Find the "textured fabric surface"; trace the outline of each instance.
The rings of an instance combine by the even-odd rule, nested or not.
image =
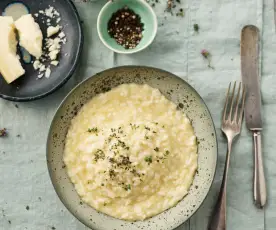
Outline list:
[[[160,4],[156,4],[155,10],[158,16],[159,25],[157,37],[149,48],[139,53],[132,55],[121,55],[115,54],[106,48],[98,38],[96,27],[97,16],[105,1],[99,0],[95,2],[76,0],[76,4],[83,22],[85,37],[84,49],[80,67],[71,80],[61,90],[46,98],[38,101],[26,103],[14,103],[0,99],[0,127],[6,127],[9,132],[9,138],[0,138],[0,230],[49,230],[53,229],[62,230],[81,230],[88,229],[75,219],[63,206],[56,195],[50,181],[47,170],[45,155],[45,147],[47,134],[51,120],[58,105],[64,97],[75,84],[99,71],[118,65],[148,65],[161,68],[173,72],[189,82],[205,100],[212,114],[217,130],[219,145],[219,153],[217,173],[211,190],[203,205],[193,217],[187,222],[176,230],[202,230],[206,229],[209,217],[218,193],[223,171],[226,149],[226,142],[220,131],[220,118],[225,92],[229,82],[240,79],[240,31],[244,25],[253,24],[259,27],[262,34],[262,82],[264,125],[264,130],[263,134],[265,163],[268,182],[268,205],[266,210],[257,210],[254,206],[252,200],[252,177],[253,169],[252,142],[250,134],[244,127],[240,137],[235,144],[231,158],[228,186],[227,203],[228,230],[274,230],[276,223],[276,183],[274,179],[276,163],[274,133],[276,123],[273,118],[276,112],[276,80],[274,72],[276,61],[274,51],[276,47],[273,4],[273,0],[181,0],[186,15],[183,18],[164,13],[165,0],[159,0]],[[213,69],[208,68],[200,53],[201,49],[206,49],[211,52]],[[198,34],[194,33],[193,26],[196,22],[201,27]]]

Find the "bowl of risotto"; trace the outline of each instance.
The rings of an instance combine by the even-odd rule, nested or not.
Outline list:
[[[214,125],[207,107],[200,96],[188,83],[174,75],[163,70],[147,67],[126,66],[110,69],[97,74],[81,83],[72,90],[60,105],[53,119],[48,136],[47,147],[47,160],[49,172],[55,191],[68,210],[85,225],[93,229],[153,229],[173,229],[188,220],[200,206],[204,200],[210,188],[215,174],[217,159],[217,144]]]

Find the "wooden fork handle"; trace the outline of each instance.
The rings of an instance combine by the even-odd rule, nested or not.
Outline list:
[[[265,206],[267,198],[266,190],[266,186],[264,170],[262,154],[262,150],[261,133],[260,131],[253,131],[254,151],[254,176],[253,193],[255,205],[259,208],[263,208]]]

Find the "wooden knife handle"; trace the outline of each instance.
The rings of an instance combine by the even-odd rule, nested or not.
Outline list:
[[[254,193],[253,191],[255,204],[258,208],[262,208],[265,206],[267,198],[266,188],[266,184],[265,179],[263,162],[262,155],[262,153],[261,132],[259,131],[253,131],[254,151],[254,183],[253,188],[254,186]]]

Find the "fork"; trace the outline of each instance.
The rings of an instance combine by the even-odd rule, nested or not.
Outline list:
[[[214,209],[213,214],[209,223],[208,230],[226,230],[226,198],[227,176],[230,162],[230,158],[232,147],[233,140],[239,135],[241,131],[246,93],[245,92],[245,87],[239,82],[238,92],[235,100],[236,87],[236,83],[235,81],[232,92],[231,94],[231,84],[230,82],[223,111],[221,131],[224,133],[226,137],[228,142],[228,146],[225,165],[223,177],[220,191],[217,202]]]

